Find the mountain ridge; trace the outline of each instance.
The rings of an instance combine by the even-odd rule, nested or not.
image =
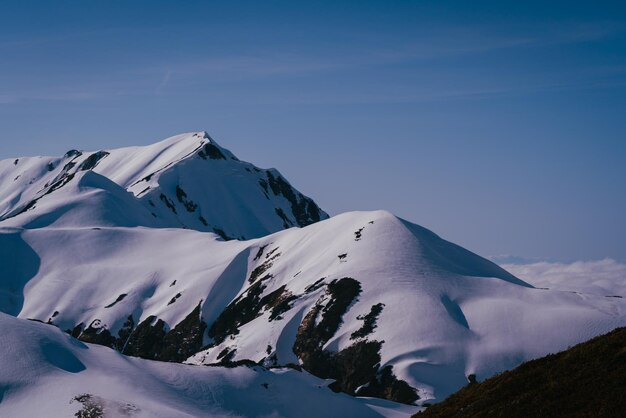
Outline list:
[[[329,218],[314,202],[296,190],[275,170],[261,170],[238,159],[201,132],[173,137],[152,146],[84,153],[73,150],[54,162],[36,157],[0,163],[0,256],[5,273],[0,282],[0,311],[50,324],[85,342],[107,346],[124,354],[154,360],[202,365],[258,364],[268,368],[292,366],[333,381],[331,388],[351,395],[377,397],[410,404],[422,404],[440,400],[465,385],[470,375],[480,379],[626,324],[626,303],[622,299],[536,288],[485,259],[387,211],[349,212]]]

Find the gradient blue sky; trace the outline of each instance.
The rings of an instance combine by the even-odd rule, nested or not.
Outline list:
[[[513,254],[525,257],[566,261],[610,257],[626,262],[626,6],[621,2],[492,2],[394,1],[314,2],[62,1],[1,1],[0,10],[0,158],[28,155],[59,155],[71,148],[94,149],[146,144],[180,132],[205,130],[239,157],[265,167],[276,166],[294,184],[332,214],[350,210],[387,209],[483,255]]]

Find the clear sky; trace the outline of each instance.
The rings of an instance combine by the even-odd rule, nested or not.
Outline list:
[[[277,167],[298,188],[318,201],[329,213],[384,208],[483,255],[511,254],[523,257],[568,261],[610,257],[626,262],[626,7],[623,2],[342,1],[315,2],[75,1],[21,1],[0,1],[0,158],[28,155],[60,155],[71,148],[94,149],[146,144],[181,132],[205,130],[241,158],[263,167]]]

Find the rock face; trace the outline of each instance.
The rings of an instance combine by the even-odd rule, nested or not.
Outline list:
[[[69,152],[62,158],[21,158],[0,163],[0,266],[0,311],[50,324],[85,342],[107,346],[131,357],[204,365],[262,365],[265,369],[290,366],[333,381],[332,390],[417,404],[443,399],[467,383],[469,375],[479,380],[528,360],[566,347],[626,323],[626,300],[535,288],[487,260],[441,238],[430,231],[382,211],[345,213],[330,219],[308,198],[297,191],[275,170],[262,170],[239,160],[202,132],[175,137],[151,146],[94,153]]]

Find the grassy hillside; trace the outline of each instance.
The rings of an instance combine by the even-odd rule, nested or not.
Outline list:
[[[470,384],[440,403],[429,407],[426,411],[416,414],[413,418],[448,417],[614,417],[626,416],[626,328],[619,328],[607,334],[600,336],[562,352],[526,363],[513,370],[495,376],[481,383]]]

